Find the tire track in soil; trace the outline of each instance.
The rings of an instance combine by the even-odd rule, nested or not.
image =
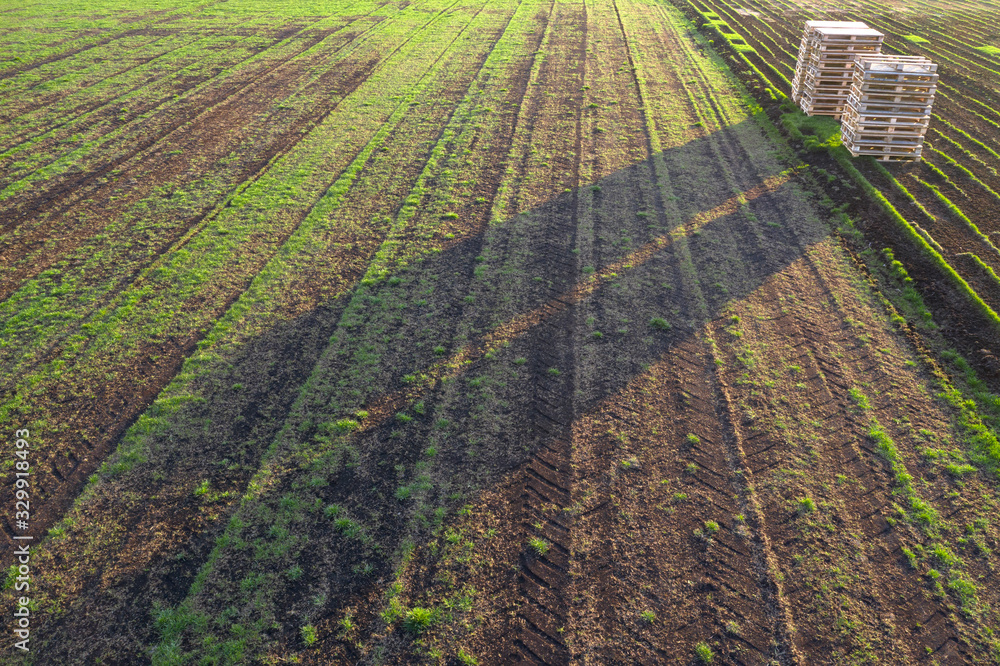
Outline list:
[[[941,607],[926,613],[919,576],[899,566],[903,557],[898,536],[879,513],[891,510],[891,480],[871,464],[878,458],[874,449],[858,442],[850,433],[851,429],[863,432],[868,428],[852,416],[845,396],[849,387],[871,381],[873,377],[891,381],[868,344],[857,342],[846,324],[850,316],[839,303],[830,284],[820,271],[812,254],[806,251],[806,266],[810,278],[795,283],[798,293],[818,285],[804,297],[807,302],[829,301],[835,304],[840,316],[821,323],[783,315],[775,318],[782,321],[778,336],[787,339],[798,354],[793,362],[804,368],[804,377],[810,384],[809,403],[824,408],[820,416],[833,430],[839,441],[829,445],[832,468],[854,471],[864,486],[872,489],[853,499],[862,506],[859,530],[867,539],[880,541],[879,560],[868,571],[877,578],[878,588],[872,588],[882,601],[873,602],[877,608],[892,608],[907,618],[902,624],[934,624],[935,617],[946,618],[947,611]],[[745,420],[736,428],[735,437],[745,463],[752,474],[762,474],[780,465],[781,443],[760,430],[743,428]],[[771,525],[769,536],[777,552],[786,551],[797,538],[787,533],[788,513],[779,511],[765,521]],[[953,628],[943,632],[944,623],[939,622],[933,631],[936,651],[957,645],[958,637]],[[819,637],[811,636],[804,648],[810,654],[827,652],[835,646],[821,643]],[[796,588],[784,593],[790,604],[795,605],[814,592],[808,589]],[[772,282],[767,284],[768,296],[764,301],[778,303],[781,299]],[[913,659],[926,657],[922,646],[915,643],[908,645]],[[851,379],[852,367],[861,365],[863,379]],[[908,407],[909,416],[915,420],[922,418],[912,407]],[[723,337],[722,324],[715,322],[716,337]],[[893,613],[881,620],[889,626],[894,625]],[[749,154],[733,155],[734,161],[749,160]],[[794,226],[783,216],[782,226],[794,231]],[[836,357],[828,349],[839,348],[845,353]],[[902,606],[892,606],[898,598],[907,600]],[[809,241],[800,239],[797,244],[804,249]],[[891,575],[877,577],[880,571],[892,571]],[[862,449],[869,457],[861,461]],[[726,399],[733,405],[726,390]]]
[[[562,637],[568,618],[568,607],[565,597],[570,567],[572,521],[564,510],[569,506],[573,484],[571,442],[573,421],[575,417],[575,379],[576,355],[572,325],[572,311],[565,309],[542,321],[537,334],[538,345],[531,359],[534,378],[534,410],[532,417],[536,440],[531,458],[525,469],[519,516],[523,541],[527,543],[533,524],[541,522],[549,547],[547,552],[523,553],[519,563],[518,585],[522,599],[517,611],[517,634],[511,647],[510,659],[519,663],[556,665],[569,664],[570,653]],[[572,192],[565,207],[535,212],[548,220],[548,229],[537,245],[538,274],[548,277],[550,298],[557,299],[572,288],[579,273],[576,258],[571,252],[576,246],[579,221],[583,108],[583,87],[586,75],[588,14],[584,3],[567,17],[554,17],[554,22],[582,22],[582,37],[575,45],[567,40],[553,39],[553,51],[576,47],[571,90],[561,89],[564,104],[575,113],[574,159],[570,177]],[[543,83],[542,91],[551,87]]]
[[[767,564],[769,571],[764,584],[780,599],[788,621],[788,628],[782,632],[790,644],[801,649],[801,654],[825,653],[835,646],[829,644],[821,645],[816,644],[822,634],[806,635],[817,626],[808,623],[799,627],[794,609],[813,591],[805,588],[788,590],[778,586],[774,576],[780,572],[779,561],[786,561],[792,556],[788,548],[796,538],[788,533],[788,516],[786,511],[778,510],[770,512],[764,507],[758,509],[759,559]],[[753,476],[772,470],[782,463],[781,452],[787,453],[787,445],[758,430],[748,432],[731,417],[727,429],[728,448],[734,470],[748,469],[748,484]],[[716,145],[721,162],[732,165],[753,165],[750,153],[738,141],[726,141]],[[780,205],[768,204],[766,196],[763,201],[755,201],[754,206],[761,214],[796,235],[794,223]],[[725,414],[737,414],[728,389],[721,381],[717,380],[718,394],[725,404]],[[822,397],[822,404],[827,405],[838,399],[837,406],[845,413],[848,406],[842,393],[836,398],[828,389]],[[765,257],[768,249],[761,243],[763,235],[760,230],[746,238],[757,245],[756,252]],[[809,354],[804,352],[795,362],[805,369],[814,364]],[[725,338],[722,322],[713,323],[713,338]],[[810,240],[798,237],[793,243],[808,256],[807,247]],[[833,447],[841,454],[850,447],[853,437]],[[854,456],[841,457],[839,464],[852,465],[858,462],[856,451]],[[813,374],[806,370],[806,381],[823,380],[820,373]],[[723,114],[713,105],[720,123],[726,122]],[[769,301],[780,303],[779,293],[773,292]],[[822,414],[825,420],[838,416],[836,411]],[[913,589],[913,579],[900,589],[907,591]],[[822,298],[819,294],[811,294],[808,299]],[[866,529],[866,536],[873,537],[872,529]],[[881,526],[888,530],[888,524],[883,521]],[[759,464],[755,460],[760,457],[764,462]],[[803,342],[798,341],[795,348],[802,346]],[[795,337],[786,331],[785,337]],[[798,645],[803,639],[809,642]],[[843,432],[843,425],[836,432]],[[830,296],[828,288],[824,295]],[[864,517],[869,518],[873,512]]]
[[[926,599],[919,573],[902,564],[904,556],[898,530],[893,529],[883,516],[893,512],[892,480],[879,462],[880,456],[871,444],[853,434],[866,431],[869,425],[858,416],[846,397],[850,388],[868,383],[888,385],[894,380],[874,354],[871,344],[859,340],[846,321],[851,318],[835,296],[835,291],[816,263],[812,253],[806,255],[805,276],[795,282],[797,293],[803,294],[806,302],[832,302],[839,316],[824,317],[828,310],[813,311],[809,319],[794,314],[783,314],[774,318],[779,333],[798,355],[793,362],[801,366],[810,391],[803,397],[819,411],[819,416],[829,428],[831,440],[822,443],[831,470],[837,469],[861,481],[859,486],[852,485],[840,490],[848,502],[847,523],[840,526],[847,532],[861,534],[869,544],[877,544],[867,572],[872,578],[869,589],[874,598],[868,603],[875,608],[892,612],[882,617],[882,622],[896,628],[889,634],[902,635],[901,627],[923,626],[927,630],[904,644],[914,662],[928,657],[923,647],[929,643],[934,646],[934,653],[950,654],[965,651],[958,647],[961,638],[949,618],[949,610],[937,600]],[[752,474],[759,474],[775,467],[781,462],[772,452],[776,442],[766,432],[756,431],[753,457],[763,456],[761,461],[748,461]],[[928,417],[908,401],[900,406],[917,429]],[[813,635],[806,646],[809,652],[826,651],[836,647]],[[792,545],[797,538],[787,532],[787,518],[775,521],[785,547]],[[809,597],[815,592],[806,588],[788,590],[789,597],[795,604]],[[767,285],[767,301],[781,302],[774,283]]]
[[[839,492],[852,510],[840,514],[838,532],[861,535],[870,543],[876,543],[877,560],[871,560],[864,573],[871,577],[865,588],[872,596],[862,599],[886,626],[888,635],[902,635],[901,626],[934,625],[935,616],[947,617],[947,610],[925,599],[919,575],[900,566],[903,557],[899,538],[881,514],[892,512],[891,479],[872,464],[879,458],[873,448],[859,441],[853,433],[865,430],[868,426],[856,419],[845,396],[849,387],[859,382],[851,376],[850,364],[861,362],[873,371],[879,366],[864,344],[858,344],[842,321],[806,321],[797,316],[781,315],[774,318],[778,325],[777,337],[784,338],[798,356],[792,360],[800,366],[809,391],[804,397],[818,412],[818,416],[830,430],[828,440],[820,443],[824,464],[860,482]],[[790,461],[781,454],[788,454],[787,445],[765,430],[747,424],[745,419],[737,428],[736,438],[750,479],[767,473]],[[781,561],[789,561],[801,542],[787,510],[778,504],[764,504],[764,527]],[[805,654],[828,654],[840,648],[818,624],[800,623],[797,630],[799,646]],[[792,609],[809,607],[816,592],[811,586],[788,584],[782,592]],[[941,646],[958,638],[957,633],[935,626],[931,631],[935,645]],[[921,645],[911,642],[907,646],[914,661],[926,656]],[[781,294],[769,283],[766,300],[780,302]],[[832,295],[828,289],[820,289],[805,298],[824,298]],[[804,280],[795,283],[799,294],[811,286]],[[863,544],[848,536],[849,545],[860,550]],[[844,357],[834,357],[831,349],[843,349]],[[715,330],[722,337],[721,325]],[[727,390],[727,401],[733,402]]]
[[[611,527],[620,524],[612,507],[615,503],[601,479],[607,475],[607,466],[615,460],[617,443],[605,442],[589,450],[582,429],[572,437],[588,455],[582,459],[579,452],[574,458],[578,466],[574,494],[577,503],[570,515],[582,510],[578,520],[578,538],[597,544],[586,556],[589,561],[582,564],[595,582],[589,591],[580,570],[573,573],[582,577],[574,585],[575,597],[596,599],[598,606],[573,612],[586,625],[586,618],[600,615],[599,626],[573,627],[586,635],[606,637],[622,630],[622,617],[616,615],[626,603],[621,591],[624,581],[618,577],[616,562],[628,560],[619,556],[629,545],[611,545],[620,534]],[[673,381],[678,387],[677,402],[685,416],[679,418],[679,433],[696,431],[703,436],[699,470],[705,473],[699,480],[712,512],[722,508],[726,516],[738,512],[725,485],[732,472],[717,471],[718,461],[724,457],[722,426],[723,417],[716,412],[716,402],[704,350],[692,339],[678,347],[678,360],[672,353],[670,367],[688,369],[683,378],[676,376]],[[762,663],[775,627],[761,624],[759,616],[768,616],[756,588],[767,584],[748,572],[753,570],[752,561],[755,557],[758,570],[762,568],[759,557],[731,538],[725,547],[684,562],[688,571],[702,582],[697,584],[700,591],[728,590],[732,596],[725,608],[729,618],[738,617],[745,628],[740,637],[731,637],[743,655],[748,649],[757,654],[757,663]],[[632,630],[634,641],[647,649],[640,663],[659,663],[669,655],[682,660],[689,656],[688,652],[672,654],[662,646],[675,645],[676,641],[667,638],[657,645]],[[692,643],[713,633],[721,635],[720,623],[710,618],[701,622],[692,620],[672,629],[670,634],[683,633]],[[627,408],[616,411],[610,423],[637,426],[639,416]],[[624,653],[605,646],[598,650],[600,660],[617,663],[626,658]],[[661,189],[656,186],[654,197],[659,219],[667,220]],[[598,498],[587,500],[589,492],[575,493],[587,486],[598,488]],[[727,568],[737,575],[722,580],[717,572]],[[656,594],[642,590],[639,595],[651,597],[656,604],[661,601]],[[645,124],[647,151],[652,152],[648,124]],[[655,182],[662,182],[653,161]],[[750,591],[742,592],[733,589],[734,584]],[[676,477],[683,474],[683,470],[676,470]],[[618,400],[619,405],[630,401]]]
[[[744,511],[734,497],[732,466],[727,446],[725,414],[719,413],[710,357],[701,339],[689,332],[681,332],[653,368],[586,417],[581,424],[581,452],[585,452],[578,462],[582,488],[588,487],[594,494],[580,497],[580,539],[591,543],[586,570],[581,572],[575,597],[591,600],[576,612],[582,623],[574,629],[592,637],[589,649],[577,648],[597,663],[684,663],[690,659],[692,645],[709,639],[721,642],[719,656],[738,664],[762,664],[768,662],[767,654],[775,628],[755,571],[761,567],[744,532],[727,524],[728,518]],[[658,478],[681,479],[687,496],[675,513],[665,514],[642,485],[646,472],[656,486]],[[708,540],[691,536],[709,520],[718,520],[721,529]],[[638,615],[641,609],[656,609],[656,625],[643,623]],[[638,470],[620,468],[619,462],[637,452]],[[724,630],[725,622],[737,622],[738,632]],[[635,500],[632,493],[641,488],[641,495]],[[588,624],[587,617],[600,617]]]
[[[597,606],[575,612],[581,619],[600,615],[599,625],[582,629],[586,635],[610,636],[622,631],[623,617],[617,614],[629,603],[622,595],[628,581],[621,577],[615,562],[645,560],[641,556],[632,560],[620,556],[632,546],[613,539],[622,535],[611,526],[620,526],[614,500],[602,478],[606,477],[608,464],[613,464],[619,443],[607,441],[594,446],[587,461],[578,461],[579,483],[588,483],[599,489],[598,499],[579,501],[587,506],[579,521],[595,525],[585,538],[597,545],[588,552],[590,577],[597,580],[589,594],[582,573],[575,597],[600,600]],[[738,513],[725,486],[726,475],[716,472],[717,462],[722,456],[719,417],[715,414],[711,387],[707,382],[704,353],[689,339],[672,354],[670,366],[691,370],[683,378],[676,376],[673,381],[678,387],[677,402],[684,417],[679,417],[678,438],[684,438],[682,432],[698,431],[703,437],[700,445],[705,449],[701,467],[707,478],[701,482],[711,507],[725,507],[726,516]],[[741,637],[732,640],[740,643],[741,652],[754,651],[762,663],[772,627],[762,628],[757,618],[765,613],[755,591],[758,582],[744,573],[751,570],[750,554],[733,539],[727,550],[707,551],[693,559],[682,557],[687,574],[699,580],[698,591],[728,590],[732,596],[726,609],[729,618],[736,617],[744,627]],[[656,643],[632,627],[626,627],[635,643],[645,648],[640,663],[657,663],[666,658],[685,659],[688,653],[672,653],[664,646],[677,644],[669,639]],[[702,617],[671,629],[672,634],[683,633],[691,644],[714,633],[719,634],[720,621]],[[629,408],[609,407],[615,414],[607,423],[639,428],[640,417]],[[623,662],[634,646],[605,646],[598,649],[599,659],[616,663]],[[667,219],[660,187],[654,189],[655,206],[661,220]],[[666,603],[657,593],[638,590],[638,596],[649,598],[654,605]],[[736,575],[725,580],[717,580],[717,571],[728,566]],[[646,149],[651,154],[652,146],[648,124],[644,123]],[[657,527],[645,524],[647,520],[658,523],[659,514],[644,517],[644,525],[652,533]],[[652,580],[660,574],[655,563],[645,575]],[[653,160],[654,182],[661,182]],[[635,63],[629,50],[629,63],[634,73]],[[625,30],[618,13],[618,26],[624,36]],[[585,450],[586,443],[582,434],[577,438]],[[667,570],[676,563],[667,561],[662,567]],[[628,403],[629,399],[619,399],[617,405]],[[692,406],[692,398],[697,401],[701,409]],[[738,592],[733,585],[752,592]],[[675,476],[682,476],[684,470],[675,470]],[[603,425],[594,431],[605,431]]]
[[[183,362],[194,350],[205,332],[198,330],[185,339],[172,338],[162,344],[137,350],[132,358],[143,359],[133,374],[147,380],[141,392],[137,396],[134,389],[120,385],[96,387],[96,396],[74,414],[76,422],[85,424],[77,427],[79,433],[75,446],[64,451],[68,460],[74,460],[67,475],[49,460],[35,475],[35,486],[46,499],[37,504],[33,516],[33,528],[43,532],[62,516],[85,483],[88,476],[93,473],[111,450],[113,445],[179,370]],[[9,557],[11,538],[15,532],[7,519],[0,519],[0,532],[8,537],[0,546],[0,557]],[[222,313],[228,310],[239,297],[241,293],[231,293],[219,308]],[[104,423],[97,432],[83,433],[88,421]],[[412,34],[378,64],[382,64],[412,39]],[[448,11],[445,10],[434,15],[427,23]],[[310,211],[304,211],[303,220]],[[288,234],[293,234],[297,225]],[[323,116],[329,115],[331,108]],[[52,397],[54,403],[60,402]]]
[[[749,539],[749,558],[752,563],[753,577],[766,609],[770,630],[770,639],[763,644],[748,643],[751,647],[761,652],[770,648],[782,663],[801,663],[801,656],[794,646],[795,624],[776,578],[777,570],[775,556],[754,498],[748,490],[748,479],[738,477],[744,468],[738,436],[730,409],[718,380],[717,371],[709,370],[713,373],[710,380],[712,400],[716,410],[717,421],[722,424],[721,438],[728,467],[728,478],[735,481],[743,514],[748,515]],[[684,37],[671,29],[675,50],[680,47],[687,59],[695,63],[695,74],[708,101],[708,109],[721,129],[706,137],[717,162],[735,190],[745,191],[753,183],[758,181],[753,158],[727,128],[732,124],[728,115],[714,96],[712,86],[692,49],[684,47]],[[767,257],[771,248],[765,247],[758,227],[749,239],[756,243],[760,256]],[[704,351],[714,358],[712,348],[706,347]],[[781,206],[772,206],[767,209],[781,211]],[[684,58],[675,57],[674,62],[684,62]],[[684,72],[677,72],[679,79],[685,78]],[[798,247],[804,251],[804,245],[799,241]],[[660,8],[661,15],[665,15],[665,10]]]
[[[520,111],[513,113],[505,129],[499,131],[495,139],[487,141],[493,154],[499,155],[499,162],[482,173],[483,178],[476,178],[476,190],[468,197],[478,194],[487,200],[470,213],[473,219],[479,218],[471,228],[461,228],[461,234],[465,237],[481,235],[448,250],[449,254],[458,251],[469,260],[458,259],[456,264],[466,263],[470,268],[466,283],[473,286],[474,257],[483,254],[490,241],[496,242],[496,238],[490,236],[485,228],[505,178],[506,165],[514,162],[518,154],[514,140],[520,130],[530,136],[538,115],[528,110],[531,73],[551,23],[554,4],[553,0],[545,11],[535,17],[537,23],[528,52],[534,54],[529,58],[518,76],[511,78],[508,104]],[[376,634],[385,626],[378,612],[384,601],[381,589],[365,587],[324,612],[323,617],[314,621],[321,635],[336,635],[341,609],[358,608],[357,624]],[[329,655],[349,654],[353,660],[363,653],[347,646],[345,641],[337,641],[332,648],[323,647],[325,658],[307,659],[306,663],[329,663]],[[434,413],[441,397],[442,389],[436,389],[428,394],[420,394],[430,413]],[[389,400],[394,405],[390,412],[403,410],[417,397],[412,395],[405,400]],[[472,329],[488,328],[493,317],[485,313],[478,316],[479,322]],[[389,361],[398,367],[409,366],[413,360],[402,355]],[[477,306],[462,305],[460,319],[467,319],[466,310],[476,311]],[[478,131],[469,144],[470,149],[478,144],[484,135]],[[470,293],[476,295],[476,302],[489,299],[478,293],[480,288],[473,288]],[[401,518],[394,519],[392,531],[406,521]],[[459,209],[459,219],[467,219],[465,212]],[[523,489],[514,489],[518,499]],[[512,497],[511,504],[516,505],[517,499]],[[501,37],[506,35],[510,20]],[[398,452],[397,443],[391,447]],[[516,193],[516,179],[512,188]],[[391,640],[383,645],[394,645]],[[435,290],[436,296],[444,290]],[[386,452],[389,457],[397,454]],[[538,102],[536,96],[530,102]],[[454,257],[448,262],[456,263]],[[324,633],[324,627],[331,629]]]

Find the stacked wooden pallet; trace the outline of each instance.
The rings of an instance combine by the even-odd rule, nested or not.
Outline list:
[[[796,67],[792,82],[791,98],[795,103],[799,102],[804,81],[804,76],[810,60],[812,39],[815,28],[842,28],[867,29],[868,27],[864,22],[829,21],[807,21],[805,27],[799,48]]]
[[[853,25],[849,27],[833,26],[817,26],[812,28],[807,41],[803,59],[797,65],[796,78],[802,85],[797,101],[807,115],[828,115],[839,119],[845,110],[853,78],[853,62],[860,56],[880,53],[884,35],[876,30]]]
[[[842,142],[853,155],[872,155],[883,161],[920,160],[923,141],[929,124],[938,75],[936,64],[920,56],[871,55],[859,58],[854,64],[852,84],[842,125]]]

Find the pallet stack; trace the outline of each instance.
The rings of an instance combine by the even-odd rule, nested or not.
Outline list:
[[[842,141],[853,156],[871,155],[882,161],[911,161],[920,159],[923,141],[929,124],[938,75],[937,65],[925,58],[918,56],[867,55],[861,57],[853,63],[853,78],[842,127]]]
[[[797,59],[797,64],[793,78],[791,96],[793,102],[798,103],[802,92],[805,72],[809,64],[811,53],[811,39],[816,28],[844,28],[867,29],[868,27],[864,22],[829,21],[807,21],[800,44]]]
[[[804,39],[805,49],[797,65],[795,78],[801,86],[797,102],[807,115],[828,115],[839,119],[845,110],[853,78],[853,63],[859,56],[880,54],[884,34],[865,26],[851,23],[847,26],[827,25],[807,27],[808,39]]]

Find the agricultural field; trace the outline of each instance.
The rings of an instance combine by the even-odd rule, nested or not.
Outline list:
[[[1000,312],[1000,171],[1000,30],[996,24],[1000,5],[994,2],[914,2],[892,3],[866,2],[730,2],[726,0],[685,0],[674,3],[716,39],[735,50],[736,66],[754,74],[751,85],[789,91],[804,20],[862,20],[886,35],[882,53],[924,56],[939,65],[940,78],[935,96],[933,115],[920,162],[888,169],[875,162],[858,162],[857,167],[893,204],[995,312]],[[836,123],[814,125],[821,142],[839,131]],[[990,362],[996,362],[996,347],[992,349]]]
[[[1000,282],[1000,210],[997,3],[905,0],[891,4],[725,4],[724,0],[238,0],[138,3],[14,0],[0,12],[0,421],[4,434],[0,560],[8,572],[1,599],[9,637],[0,664],[1000,664]],[[833,122],[798,114],[784,98],[804,19],[860,19],[888,33],[890,47],[941,62],[942,79],[923,163],[886,165],[844,157]],[[13,647],[18,607],[30,609],[29,651]],[[29,526],[15,521],[15,502],[30,499]],[[28,574],[16,556],[31,535]]]

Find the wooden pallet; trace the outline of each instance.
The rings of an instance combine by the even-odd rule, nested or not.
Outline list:
[[[813,63],[813,53],[814,43],[823,47],[823,39],[815,40],[817,30],[823,29],[827,30],[834,29],[860,31],[871,30],[866,24],[861,22],[835,21],[806,21],[799,48],[796,66],[792,82],[791,99],[800,105],[803,101],[803,92],[810,77],[810,68]],[[849,53],[860,49],[862,44],[848,44],[840,51]],[[828,69],[823,59],[817,56],[816,63],[823,70]],[[853,58],[855,55],[839,56],[844,61],[844,69],[849,68],[846,58]],[[823,48],[823,53],[829,52],[831,59],[837,51],[832,48]],[[871,52],[873,47],[866,45],[863,50]],[[813,85],[815,88],[815,77]]]
[[[937,78],[937,65],[920,56],[894,56],[886,54],[860,56],[855,62],[850,93],[842,117],[842,140],[844,145],[854,156],[871,155],[883,161],[911,161],[921,159],[922,144],[929,126]]]
[[[808,86],[811,84],[814,88],[823,87],[842,88],[849,90],[853,80],[850,72],[845,70],[841,76],[831,72],[827,72],[811,70],[807,73],[804,85]]]
[[[878,136],[883,135],[904,135],[921,136],[925,135],[929,125],[928,124],[916,125],[906,125],[891,123],[876,123],[861,121],[863,122],[853,122],[850,128],[846,129],[843,133],[844,136],[851,135],[857,136],[868,135]]]
[[[844,143],[850,150],[852,146],[858,149],[873,150],[873,149],[893,151],[899,149],[909,151],[922,147],[923,137],[900,137],[888,136],[876,137],[872,136],[856,137],[848,136],[848,141]]]
[[[848,105],[845,110],[850,116],[849,123],[846,128],[855,131],[863,127],[869,127],[876,131],[882,128],[892,128],[916,130],[928,127],[930,116],[915,117],[911,116],[899,117],[891,115],[865,116],[858,115],[855,109]]]
[[[930,75],[936,73],[938,65],[921,56],[900,56],[888,54],[879,54],[879,57],[867,58],[859,64],[858,70],[864,72],[882,73],[893,72],[920,75]]]
[[[860,150],[856,152],[852,151],[852,156],[856,157],[862,155],[869,155],[880,161],[905,162],[918,161],[922,158],[919,151],[912,153],[893,153],[878,151],[872,151]]]
[[[887,91],[875,91],[869,90],[858,97],[852,96],[856,103],[865,103],[880,104],[915,108],[933,105],[934,89],[928,91],[924,90],[906,91],[899,90]]]
[[[894,117],[902,119],[909,118],[917,119],[929,117],[933,106],[927,105],[918,107],[910,106],[888,104],[854,103],[852,97],[848,96],[845,100],[857,114],[860,117]]]
[[[807,24],[800,47],[800,54],[793,79],[793,98],[807,115],[827,115],[839,118],[844,113],[854,76],[854,61],[863,54],[874,55],[880,52],[883,37],[881,33],[857,22],[838,24],[833,22]]]
[[[883,33],[868,27],[860,28],[823,26],[814,28],[811,37],[814,42],[819,41],[825,44],[833,45],[842,44],[881,44],[884,39]]]
[[[850,132],[842,134],[842,140],[845,145],[866,146],[881,146],[892,145],[921,146],[925,136],[924,132],[911,133],[907,132],[878,132],[866,130],[861,130],[857,133]]]

